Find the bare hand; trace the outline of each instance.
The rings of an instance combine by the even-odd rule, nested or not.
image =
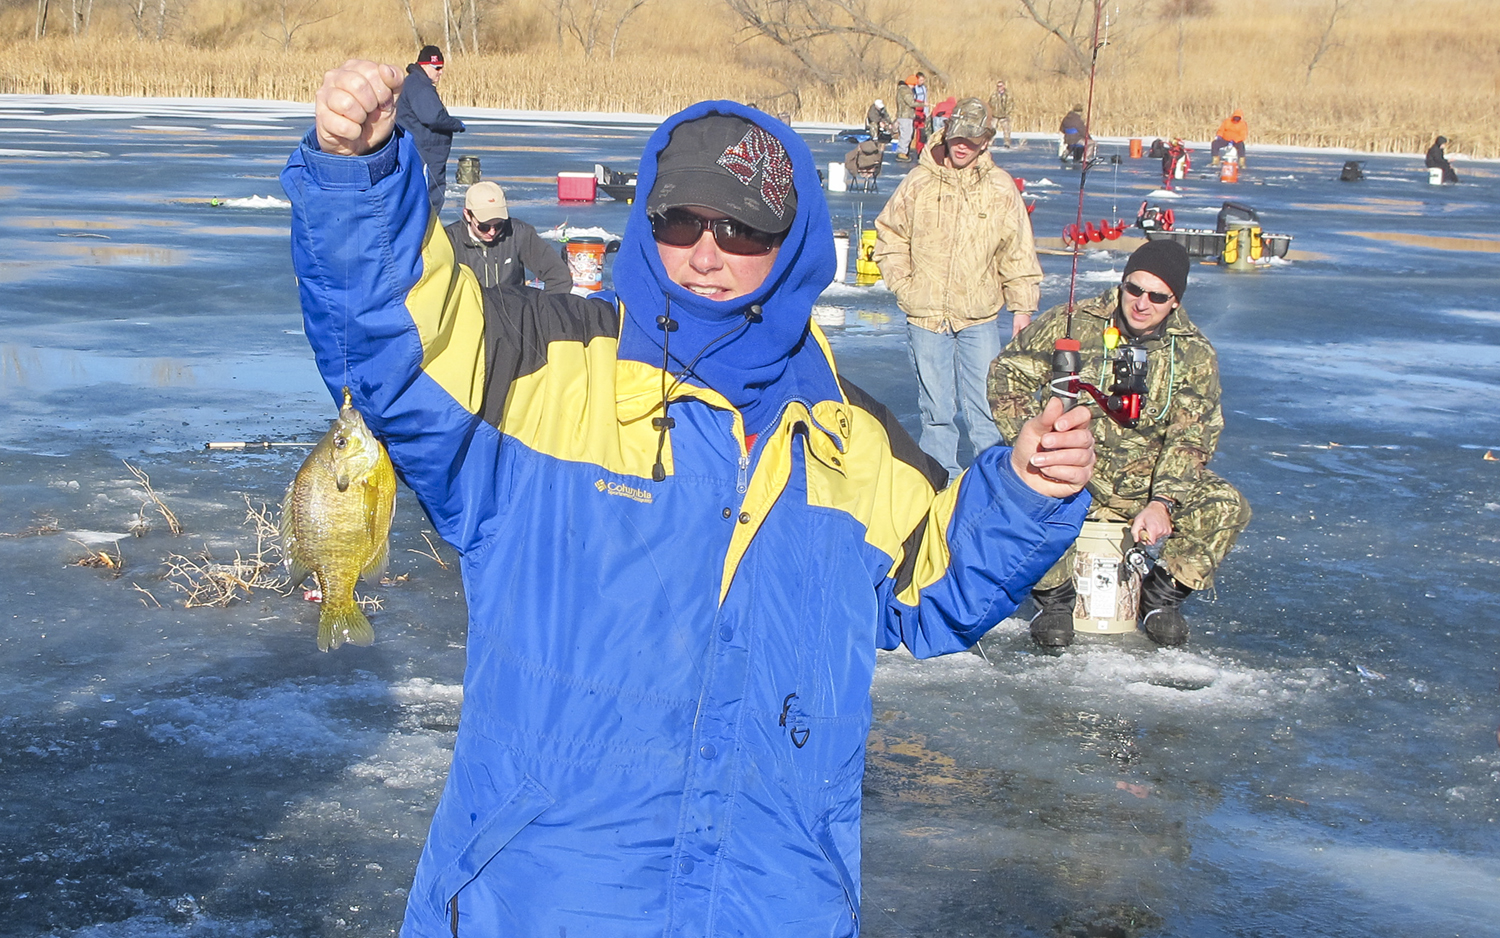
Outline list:
[[[1018,475],[1029,487],[1046,496],[1060,498],[1080,492],[1091,477],[1096,458],[1092,434],[1089,428],[1091,417],[1088,407],[1076,407],[1064,413],[1062,400],[1054,397],[1049,400],[1041,414],[1024,423],[1018,435],[1012,453],[1012,465]]]
[[[404,75],[391,65],[351,59],[338,68],[325,73],[323,84],[315,95],[315,124],[318,143],[324,152],[340,155],[353,156],[369,153],[383,145],[393,132],[398,97],[404,82]]]
[[[1130,533],[1136,541],[1150,545],[1154,545],[1168,537],[1173,530],[1170,514],[1161,502],[1152,501],[1130,522]]]
[[[1012,337],[1018,334],[1032,321],[1032,313],[1014,313],[1012,316]]]

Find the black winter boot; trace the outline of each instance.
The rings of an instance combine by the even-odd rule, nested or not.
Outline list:
[[[1181,604],[1193,591],[1176,580],[1159,564],[1142,581],[1140,609],[1142,626],[1150,639],[1160,645],[1169,646],[1178,646],[1186,643],[1189,636],[1189,627],[1187,621],[1180,611]]]
[[[1045,590],[1033,590],[1031,594],[1040,609],[1030,622],[1030,635],[1036,644],[1046,647],[1065,647],[1072,643],[1074,638],[1073,609],[1076,599],[1076,592],[1073,584],[1070,580],[1059,586]]]

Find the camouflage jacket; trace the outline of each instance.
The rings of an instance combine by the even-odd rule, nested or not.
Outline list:
[[[877,237],[873,258],[910,324],[941,333],[945,325],[954,331],[994,319],[1003,304],[1013,312],[1033,312],[1037,307],[1042,272],[1035,249],[1030,219],[1012,177],[994,164],[988,152],[981,153],[971,165],[961,170],[940,166],[932,157],[941,140],[923,150],[916,167],[903,179],[875,221]]]
[[[1008,119],[1012,116],[1012,103],[1008,91],[1004,93],[994,92],[988,100],[988,107],[991,120]]]
[[[1171,313],[1160,336],[1142,340],[1148,354],[1148,391],[1135,429],[1123,429],[1089,400],[1098,459],[1089,490],[1096,500],[1133,516],[1151,496],[1164,496],[1181,503],[1200,477],[1213,454],[1223,427],[1217,359],[1212,346],[1180,307]],[[1040,411],[1038,393],[1049,385],[1053,345],[1066,331],[1065,305],[1059,305],[1038,316],[1010,343],[992,365],[988,385],[991,409],[1004,439],[1013,441],[1026,419]],[[1082,345],[1080,377],[1107,394],[1114,381],[1104,354],[1103,335],[1118,308],[1118,286],[1078,305],[1073,316],[1073,335]]]

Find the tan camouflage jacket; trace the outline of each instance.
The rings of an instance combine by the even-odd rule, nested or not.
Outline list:
[[[1223,424],[1216,352],[1180,306],[1168,316],[1162,337],[1144,340],[1148,355],[1148,389],[1140,420],[1135,429],[1123,429],[1089,400],[1098,461],[1089,489],[1096,500],[1132,517],[1150,497],[1161,495],[1183,503],[1214,453]],[[1014,338],[991,366],[988,388],[993,416],[1005,440],[1013,442],[1022,424],[1041,409],[1036,393],[1050,382],[1052,346],[1066,331],[1065,305],[1055,306],[1036,318]],[[1099,296],[1078,304],[1073,317],[1073,336],[1082,344],[1080,377],[1107,394],[1114,381],[1104,356],[1103,334],[1118,307],[1118,286]]]
[[[1012,114],[1012,107],[1011,98],[1008,92],[1002,94],[997,92],[992,94],[988,100],[989,113],[992,120],[1003,119],[1009,119]]]
[[[933,160],[934,145],[923,149],[917,166],[904,178],[874,223],[878,234],[873,256],[887,285],[911,324],[936,332],[959,329],[994,319],[1003,304],[1013,312],[1035,312],[1042,273],[1036,254],[1030,220],[1011,176],[994,164],[987,150],[963,171],[941,167]]]

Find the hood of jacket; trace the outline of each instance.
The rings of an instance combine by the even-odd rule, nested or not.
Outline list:
[[[426,73],[421,64],[417,63],[411,63],[406,66],[407,77],[405,81],[410,82],[414,79],[426,84],[435,88],[430,78]]]
[[[811,151],[789,126],[758,110],[728,101],[704,101],[687,108],[663,122],[648,141],[640,163],[636,191],[649,194],[656,179],[658,157],[679,124],[713,114],[731,115],[750,121],[775,136],[792,161],[797,212],[765,281],[751,294],[720,302],[692,293],[669,278],[652,235],[646,196],[635,199],[613,270],[613,293],[624,309],[619,356],[680,373],[692,362],[687,379],[719,392],[743,414],[747,433],[765,431],[789,401],[843,400],[832,365],[811,332],[812,304],[834,278],[835,262],[831,221]],[[669,335],[657,323],[664,314],[678,325]]]

